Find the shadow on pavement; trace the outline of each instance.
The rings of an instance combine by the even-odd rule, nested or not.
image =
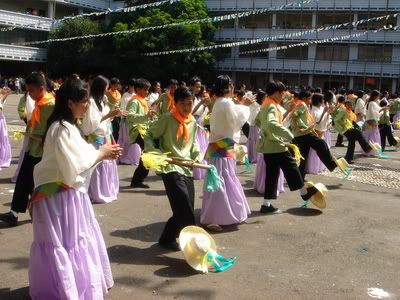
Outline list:
[[[317,216],[322,214],[322,211],[317,209],[311,208],[291,208],[286,210],[286,214],[287,213],[292,215],[309,217],[312,216]]]
[[[29,287],[23,287],[25,288],[21,288],[13,290],[12,290],[9,288],[0,288],[0,299],[5,300],[27,300],[31,299],[29,295]]]
[[[165,225],[165,222],[158,222],[156,223],[149,224],[142,226],[140,226],[125,230],[116,230],[111,232],[110,235],[113,236],[125,238],[147,242],[157,242],[160,235]]]

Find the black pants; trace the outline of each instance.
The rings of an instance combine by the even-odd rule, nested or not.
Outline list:
[[[193,178],[182,175],[177,172],[172,172],[167,174],[162,174],[162,177],[173,215],[167,222],[159,240],[159,243],[166,243],[175,242],[181,230],[185,227],[191,225],[195,225],[194,208],[194,194],[195,196]]]
[[[266,166],[265,190],[264,197],[266,199],[277,199],[277,186],[280,173],[280,169],[283,171],[285,178],[290,189],[292,191],[300,189],[304,186],[304,181],[300,171],[297,165],[289,151],[285,152],[277,153],[264,153],[264,159]]]
[[[395,139],[393,135],[392,128],[390,125],[379,125],[380,134],[381,138],[381,143],[382,151],[385,151],[386,143],[386,137],[388,141],[390,146],[395,146],[397,145],[397,141]]]
[[[246,137],[247,139],[249,135],[250,126],[249,123],[246,122],[242,127],[241,129],[243,133]]]
[[[332,156],[328,146],[326,142],[322,139],[312,134],[308,134],[301,136],[299,136],[293,139],[294,144],[298,146],[302,156],[305,158],[301,162],[299,168],[304,180],[305,176],[305,170],[308,157],[310,149],[311,148],[316,151],[316,153],[319,158],[327,168],[332,172],[337,166]]]
[[[119,135],[119,131],[121,119],[120,117],[116,117],[111,121],[112,129],[112,134],[115,141],[116,142],[118,141]]]
[[[345,135],[348,140],[348,145],[346,154],[345,159],[348,161],[352,161],[354,158],[354,154],[356,140],[359,143],[364,152],[368,152],[372,150],[368,143],[361,131],[353,128],[348,130],[343,134]]]
[[[144,179],[148,176],[149,172],[149,170],[144,167],[142,159],[140,158],[139,164],[134,173],[131,182],[131,184],[135,184],[142,183]],[[143,139],[139,134],[135,142],[136,143],[137,143],[143,151],[144,148],[144,143]]]
[[[391,124],[392,122],[393,124],[394,120],[395,114],[389,114]]]
[[[337,137],[336,145],[340,145],[343,144],[343,135],[342,135],[339,133]]]
[[[32,156],[27,153],[25,153],[16,182],[14,190],[13,198],[12,199],[11,210],[20,213],[24,213],[26,210],[31,196],[34,189],[34,185],[33,174],[34,166],[41,161],[41,157],[37,158]]]

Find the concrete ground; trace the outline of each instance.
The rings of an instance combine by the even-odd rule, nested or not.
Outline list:
[[[242,173],[245,167],[239,166],[237,171],[248,199],[252,212],[246,224],[228,228],[222,233],[213,234],[222,256],[238,256],[237,264],[225,273],[203,275],[195,272],[186,264],[181,253],[168,253],[161,250],[155,245],[166,220],[170,217],[171,212],[162,182],[159,177],[151,173],[147,182],[151,185],[151,190],[134,190],[129,188],[130,179],[135,166],[119,166],[120,186],[119,199],[111,204],[93,206],[107,245],[115,282],[106,299],[372,299],[400,299],[400,261],[399,256],[400,240],[399,227],[400,203],[400,152],[388,152],[390,159],[366,158],[360,157],[356,160],[355,169],[347,182],[341,182],[339,173],[309,176],[307,180],[323,182],[328,188],[327,208],[321,211],[310,206],[307,210],[298,208],[301,201],[298,193],[287,191],[281,195],[276,204],[284,213],[276,215],[262,215],[257,213],[263,198],[252,189],[255,167],[252,174]],[[32,228],[28,214],[20,216],[21,226],[9,228],[0,225],[0,299],[28,299],[28,269],[29,249],[32,238]],[[4,212],[9,210],[14,185],[9,180],[15,170],[21,141],[12,141],[14,158],[11,168],[0,170],[0,211]],[[16,116],[17,96],[12,96],[6,104],[5,111],[10,131],[21,125]],[[202,181],[196,181],[196,214],[200,214]],[[339,155],[344,153],[344,148],[333,148],[333,152]]]

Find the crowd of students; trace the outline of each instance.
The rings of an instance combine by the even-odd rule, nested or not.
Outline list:
[[[102,235],[93,212],[92,203],[107,203],[117,200],[119,191],[118,163],[137,165],[133,174],[130,187],[137,189],[149,189],[146,179],[149,173],[141,157],[142,152],[158,152],[180,160],[196,162],[215,166],[221,185],[217,191],[202,190],[200,224],[210,231],[223,231],[225,225],[242,224],[251,212],[242,186],[236,174],[236,166],[241,152],[247,148],[248,161],[257,164],[254,188],[265,196],[260,208],[260,213],[278,213],[279,209],[274,205],[286,182],[291,191],[298,190],[301,198],[307,201],[318,192],[317,186],[306,181],[307,174],[317,174],[325,170],[344,169],[330,150],[333,130],[339,133],[337,146],[343,146],[343,136],[349,141],[344,159],[351,165],[354,161],[355,142],[359,143],[366,155],[378,155],[387,149],[386,138],[390,146],[399,147],[400,143],[392,132],[400,119],[400,97],[378,92],[326,91],[323,95],[321,89],[305,88],[289,91],[282,82],[269,82],[264,90],[253,93],[244,89],[235,90],[234,83],[227,75],[219,75],[210,87],[204,87],[199,77],[194,77],[186,84],[170,78],[163,93],[160,82],[151,82],[142,78],[129,80],[122,94],[120,81],[116,78],[108,79],[100,75],[85,83],[74,73],[55,91],[43,73],[34,72],[25,79],[27,93],[19,100],[18,113],[27,125],[18,167],[15,174],[15,188],[10,212],[0,214],[0,221],[9,226],[18,226],[18,214],[30,211],[33,227],[33,240],[30,252],[29,269],[30,296],[34,299],[100,299],[113,284],[110,265]],[[163,181],[172,212],[159,239],[159,246],[178,252],[177,238],[183,227],[196,224],[194,212],[195,190],[193,180],[207,180],[210,175],[201,169],[175,164],[163,164],[157,171]],[[10,144],[2,108],[11,91],[3,87],[0,97],[0,167],[9,167],[11,159]],[[241,147],[241,132],[247,137],[246,148]]]

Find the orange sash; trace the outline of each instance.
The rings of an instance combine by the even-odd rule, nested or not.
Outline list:
[[[40,123],[41,117],[41,107],[45,106],[54,101],[54,97],[51,93],[47,93],[39,100],[35,101],[35,104],[30,121],[29,120],[28,126],[29,128],[33,128],[35,126]]]
[[[355,113],[350,109],[345,108],[347,109],[346,110],[348,114],[351,121],[354,122],[357,120],[357,117]]]
[[[272,98],[266,97],[263,102],[262,104],[262,108],[270,104],[275,105],[277,113],[277,118],[280,124],[281,123],[282,125],[283,121],[283,118],[282,113],[277,104]]]
[[[187,126],[188,123],[189,125],[192,121],[196,121],[195,120],[191,113],[186,118],[181,115],[176,108],[177,107],[174,107],[171,113],[171,114],[179,123],[177,131],[176,136],[178,140],[182,137],[183,137],[183,143],[185,144],[189,141],[189,137],[190,135],[189,130]]]
[[[148,111],[148,103],[146,98],[141,97],[137,95],[136,95],[132,98],[138,101],[139,103],[143,108],[146,114]]]

